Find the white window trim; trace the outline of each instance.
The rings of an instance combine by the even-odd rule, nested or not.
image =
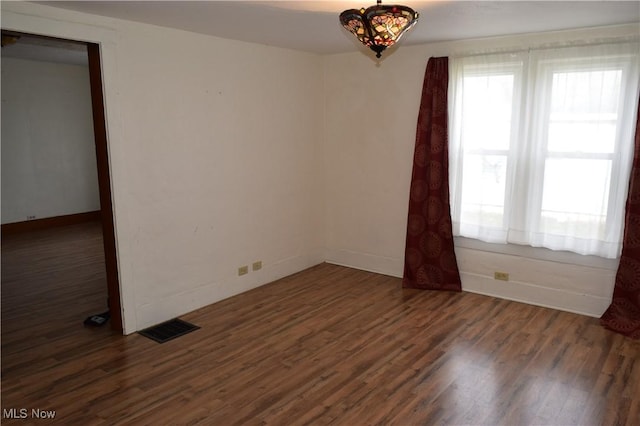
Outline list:
[[[576,253],[565,251],[558,251],[545,248],[513,244],[508,243],[504,244],[489,243],[476,239],[458,236],[454,236],[454,247],[508,255],[521,257],[531,259],[547,261],[566,264],[598,268],[616,271],[619,264],[619,258],[613,259],[606,258],[593,255],[581,255]]]

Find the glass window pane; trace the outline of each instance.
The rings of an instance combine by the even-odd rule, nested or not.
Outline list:
[[[610,153],[614,152],[616,132],[616,122],[611,121],[605,122],[580,122],[562,121],[559,120],[550,122],[549,131],[549,151],[554,152]]]
[[[548,149],[555,152],[576,152],[609,153],[614,152],[621,83],[622,70],[612,70],[583,71],[573,72],[557,72],[553,74],[549,128]]]
[[[467,149],[509,149],[511,130],[512,105],[514,77],[511,73],[504,75],[465,76],[463,80],[462,129],[463,146]]]
[[[620,69],[610,70],[566,72],[554,72],[553,78],[551,111],[552,115],[562,115],[590,117],[598,119],[617,115],[622,73]]]
[[[609,193],[611,168],[611,160],[553,159],[546,159],[542,205],[541,231],[556,235],[574,236],[581,238],[602,238],[605,230]]]
[[[464,159],[461,207],[461,219],[463,223],[479,225],[487,227],[503,227],[507,160],[506,156],[492,155],[467,155]]]

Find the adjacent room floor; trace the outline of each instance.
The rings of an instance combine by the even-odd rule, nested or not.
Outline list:
[[[54,423],[69,425],[124,424],[286,425],[313,424],[363,425],[368,424],[403,425],[419,424],[484,425],[640,425],[640,343],[602,329],[597,319],[473,294],[403,290],[399,279],[328,264],[323,264],[181,317],[203,328],[161,345],[137,334],[125,337],[112,333],[108,326],[94,329],[82,326],[84,317],[105,310],[106,287],[99,226],[89,224],[4,238],[2,242],[2,409],[5,417],[25,408],[31,422],[38,413],[55,413]],[[24,419],[4,419],[3,424],[25,424]]]

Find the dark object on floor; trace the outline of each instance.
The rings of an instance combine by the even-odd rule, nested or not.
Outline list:
[[[96,327],[101,326],[107,323],[110,318],[110,314],[109,311],[103,313],[91,316],[85,319],[84,324],[85,326],[89,326]]]
[[[140,334],[158,342],[163,343],[183,335],[200,328],[200,327],[189,323],[179,319],[173,319],[138,332]]]

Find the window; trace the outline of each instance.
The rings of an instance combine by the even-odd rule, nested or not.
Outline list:
[[[622,44],[535,50],[528,52],[471,56],[451,60],[450,100],[450,176],[454,234],[494,243],[514,243],[614,258],[620,254],[626,194],[633,149],[638,89],[638,44]]]

